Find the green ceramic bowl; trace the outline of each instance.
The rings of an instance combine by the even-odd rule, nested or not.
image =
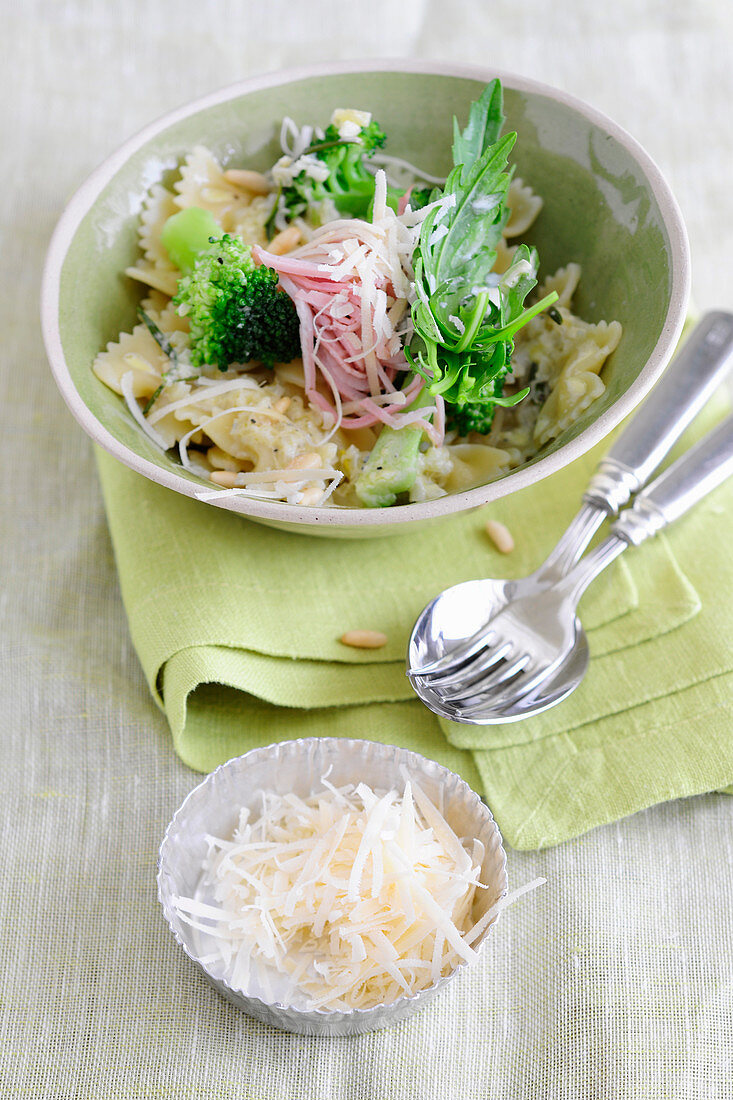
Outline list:
[[[373,112],[389,135],[390,148],[429,171],[444,175],[449,169],[453,115],[465,121],[468,107],[489,80],[498,75],[504,84],[507,127],[519,131],[513,159],[518,173],[544,198],[544,207],[531,233],[546,274],[572,260],[581,263],[583,274],[573,307],[585,320],[616,319],[623,325],[623,339],[604,369],[605,392],[572,427],[525,465],[491,483],[433,501],[381,509],[307,508],[227,496],[210,503],[267,524],[305,533],[354,537],[389,533],[482,505],[555,473],[596,444],[634,408],[655,382],[672,354],[684,320],[689,288],[689,256],[685,229],[675,201],[655,164],[631,137],[603,115],[565,93],[510,74],[424,63],[367,61],[271,74],[234,85],[164,116],[127,142],[95,171],[69,203],[52,238],[45,269],[42,302],[43,331],[51,367],[66,402],[86,432],[116,458],[153,481],[192,497],[201,484],[170,455],[162,455],[134,423],[121,399],[95,378],[90,366],[99,350],[133,324],[142,289],[122,274],[137,255],[136,225],[141,196],[155,181],[167,178],[194,144],[204,143],[223,159],[265,170],[279,155],[279,123],[286,113],[300,122],[327,119],[335,106],[354,105]]]

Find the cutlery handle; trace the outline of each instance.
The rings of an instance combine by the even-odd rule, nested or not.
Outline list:
[[[733,366],[733,313],[714,310],[703,317],[635,415],[624,429],[598,467],[583,498],[585,502],[603,509],[607,515],[615,515],[646,482],[677,440],[706,403],[725,375]]]
[[[729,415],[723,422],[683,455],[641,493],[636,497],[633,506],[622,512],[612,526],[611,531],[627,543],[637,545],[681,516],[689,509],[733,474],[733,415]]]
[[[566,574],[579,559],[592,537],[607,517],[614,516],[645,483],[733,366],[733,312],[713,311],[704,316],[665,371],[650,395],[622,432],[596,470],[583,497],[581,509],[548,557],[533,575],[541,584],[554,582]]]

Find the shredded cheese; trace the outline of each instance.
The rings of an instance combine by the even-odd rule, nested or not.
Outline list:
[[[133,377],[133,371],[129,370],[120,378],[120,386],[122,395],[131,414],[146,436],[158,447],[164,452],[167,448],[165,441],[155,429],[151,427],[141,411],[134,394]]]
[[[336,788],[323,777],[322,790],[308,798],[262,791],[262,811],[256,820],[244,809],[232,839],[208,837],[209,850],[197,895],[174,899],[179,916],[205,936],[201,955],[224,966],[224,976],[235,989],[302,1008],[345,1011],[387,1003],[430,986],[461,963],[476,958],[474,943],[499,910],[475,920],[473,914],[484,852],[481,842],[461,840],[421,788],[407,779],[404,790],[374,791],[363,783]]]

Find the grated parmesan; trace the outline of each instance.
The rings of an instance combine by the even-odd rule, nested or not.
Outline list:
[[[388,1003],[426,988],[461,964],[477,957],[473,945],[501,908],[500,901],[475,921],[473,912],[485,848],[478,840],[461,840],[421,788],[408,780],[403,791],[375,791],[363,783],[336,788],[323,777],[323,790],[307,798],[263,790],[261,814],[255,820],[245,807],[232,839],[210,837],[202,878],[194,897],[177,897],[174,902],[180,918],[203,934],[202,960],[216,964],[231,987],[270,1001],[277,999],[298,1008],[345,1011]]]

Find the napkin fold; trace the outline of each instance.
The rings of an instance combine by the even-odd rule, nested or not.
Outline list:
[[[208,771],[225,760],[264,743],[306,736],[362,737],[409,747],[457,771],[486,798],[508,843],[521,849],[549,846],[663,800],[719,789],[733,782],[733,628],[729,599],[733,584],[733,482],[720,488],[668,531],[618,559],[587,591],[579,607],[593,656],[582,686],[562,704],[530,720],[488,728],[440,721],[415,698],[403,671],[411,626],[426,603],[445,587],[480,576],[524,576],[543,560],[577,510],[589,477],[608,445],[609,440],[553,477],[478,511],[443,520],[417,533],[353,541],[287,534],[171,492],[144,479],[98,449],[98,467],[131,635],[153,697],[168,717],[176,752],[194,770]],[[337,641],[346,629],[375,629],[387,634],[387,646],[375,651],[350,649]],[[499,555],[483,529],[489,516],[508,525],[517,548],[509,555]],[[722,396],[706,409],[680,445],[684,448],[726,414],[728,404]]]

